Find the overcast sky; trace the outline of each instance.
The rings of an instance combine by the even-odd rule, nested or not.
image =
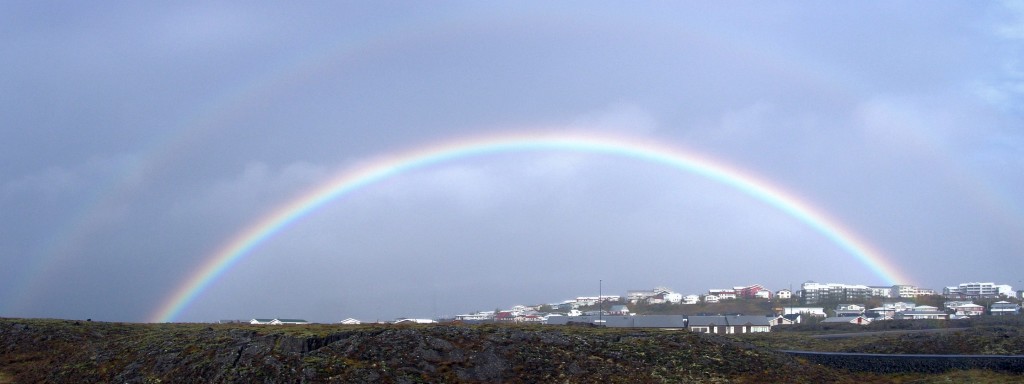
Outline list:
[[[773,183],[827,214],[877,249],[910,283],[933,289],[980,280],[1024,287],[1024,2],[763,2],[629,4],[521,2],[506,7],[477,2],[332,2],[292,4],[209,2],[2,2],[0,6],[0,316],[145,321],[221,246],[253,222],[340,172],[379,156],[466,136],[543,130],[640,138],[695,151]],[[323,322],[441,316],[522,304],[548,303],[597,293],[599,279],[606,295],[664,285],[684,294],[757,283],[776,290],[809,281],[878,285],[889,283],[825,236],[776,207],[719,182],[658,164],[608,155],[550,149],[468,157],[405,172],[330,202],[259,245],[198,296],[175,321],[291,317]]]

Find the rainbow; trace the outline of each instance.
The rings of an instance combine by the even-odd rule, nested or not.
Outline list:
[[[491,135],[453,140],[416,148],[386,156],[340,172],[327,181],[279,207],[244,229],[214,251],[199,268],[170,295],[150,317],[151,322],[171,322],[214,282],[254,249],[294,222],[332,201],[371,184],[408,171],[462,158],[506,152],[560,150],[617,155],[661,164],[719,182],[748,194],[807,224],[858,260],[878,276],[890,284],[909,281],[874,248],[841,223],[810,204],[755,176],[700,155],[656,142],[631,138],[557,132],[533,132]]]

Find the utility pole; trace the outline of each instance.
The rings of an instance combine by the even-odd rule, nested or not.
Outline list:
[[[602,282],[604,281],[599,279],[599,295],[598,299],[599,307],[599,319],[598,323],[603,325],[602,315],[603,317],[603,301]]]

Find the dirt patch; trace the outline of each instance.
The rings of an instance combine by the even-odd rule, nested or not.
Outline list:
[[[0,372],[0,384],[12,384],[14,383],[13,378],[12,376],[3,372]]]

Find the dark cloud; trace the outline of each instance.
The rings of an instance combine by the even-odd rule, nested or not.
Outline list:
[[[177,287],[235,234],[334,174],[378,156],[454,137],[546,127],[569,132],[633,136],[689,148],[767,180],[821,209],[879,249],[902,274],[931,289],[975,279],[1020,285],[1024,175],[1021,99],[1021,9],[1016,4],[930,4],[928,8],[885,3],[839,7],[795,2],[735,7],[707,4],[633,6],[525,3],[509,9],[473,4],[330,4],[317,7],[213,4],[52,6],[40,3],[6,4],[0,17],[0,210],[0,315],[146,321]],[[879,277],[820,233],[767,203],[708,179],[637,159],[561,151],[474,156],[406,172],[358,190],[306,216],[257,247],[198,297],[178,320],[287,316],[323,321],[443,315],[596,294],[599,278],[608,293],[664,285],[686,293],[755,282],[777,290],[806,280],[883,284]]]

